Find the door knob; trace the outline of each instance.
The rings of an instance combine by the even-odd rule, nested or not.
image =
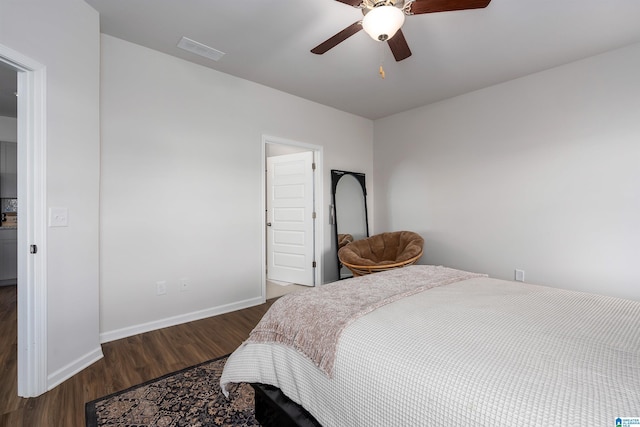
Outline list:
[[[267,224],[266,225],[270,227],[272,225],[271,222],[267,222]]]

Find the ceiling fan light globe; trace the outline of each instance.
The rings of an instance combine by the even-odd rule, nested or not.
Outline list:
[[[384,41],[392,38],[395,34],[403,25],[405,18],[404,12],[395,6],[380,6],[372,9],[365,15],[362,21],[362,25],[365,32],[371,36],[375,41]]]

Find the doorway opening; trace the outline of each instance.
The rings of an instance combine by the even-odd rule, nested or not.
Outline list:
[[[310,286],[322,284],[323,233],[322,190],[323,186],[322,165],[322,147],[263,135],[262,154],[264,168],[263,183],[263,202],[261,216],[264,225],[263,240],[263,274],[262,287],[264,300],[275,297]]]
[[[0,62],[0,216],[0,286],[17,286],[17,201],[17,77],[17,71],[3,62]]]

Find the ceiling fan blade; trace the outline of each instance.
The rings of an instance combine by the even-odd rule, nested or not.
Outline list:
[[[362,2],[362,0],[336,0],[338,1],[345,4],[355,7],[358,7]]]
[[[337,45],[358,32],[362,29],[361,21],[358,21],[333,36],[311,50],[312,53],[320,55],[326,52]]]
[[[400,28],[395,35],[390,39],[388,40],[388,44],[397,62],[404,60],[412,55],[411,51],[403,34]]]
[[[409,10],[411,14],[420,14],[441,12],[450,11],[485,8],[489,4],[491,0],[417,0],[413,3],[412,3]]]

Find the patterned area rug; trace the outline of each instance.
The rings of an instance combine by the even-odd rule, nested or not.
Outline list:
[[[120,427],[131,426],[168,427],[181,426],[260,426],[254,415],[254,390],[249,384],[241,384],[232,389],[228,400],[221,392],[219,381],[227,356],[204,363],[181,370],[96,400],[87,403],[85,409],[86,413],[87,427],[116,426]]]

